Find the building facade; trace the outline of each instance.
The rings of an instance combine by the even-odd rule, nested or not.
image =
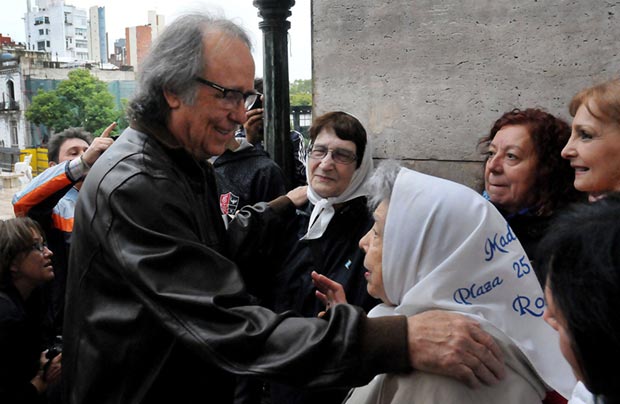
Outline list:
[[[124,66],[128,65],[126,55],[126,38],[121,38],[114,41],[114,52],[110,56],[109,62],[120,68]]]
[[[126,39],[126,56],[127,64],[134,67],[134,72],[138,70],[141,62],[146,56],[150,48],[152,40],[152,33],[151,26],[147,25],[142,26],[130,27],[125,29]]]
[[[25,114],[34,96],[41,90],[48,91],[56,89],[61,81],[68,79],[68,73],[75,68],[73,63],[56,62],[48,52],[35,51],[13,46],[0,49],[0,148],[8,148],[21,149],[45,145],[51,133],[43,125],[35,125],[27,121]],[[110,92],[114,98],[117,108],[122,108],[122,100],[131,98],[135,90],[135,76],[133,71],[107,70],[91,68],[90,73],[107,84]]]
[[[88,41],[88,22],[86,10],[70,5],[65,5],[63,1],[37,1],[37,6],[29,9],[25,16],[25,28],[27,45],[29,50],[49,52],[56,61],[73,61],[88,60],[89,56]]]
[[[108,49],[106,32],[105,11],[105,7],[92,6],[89,10],[88,30],[89,38],[88,47],[89,45],[89,59],[97,63],[108,63]]]
[[[29,50],[11,45],[4,45],[0,54],[0,148],[12,148],[19,149],[24,148],[31,144],[28,125],[25,115],[25,111],[29,103],[26,96],[26,83],[29,67],[38,64],[49,63],[49,53]]]
[[[134,71],[138,71],[141,62],[148,52],[150,48],[152,41],[154,41],[159,33],[163,31],[165,24],[164,16],[156,14],[155,11],[148,11],[148,18],[149,24],[143,26],[129,27],[125,29],[126,39],[125,37],[126,61],[127,65],[133,66]]]
[[[151,28],[151,40],[154,41],[157,37],[163,30],[165,26],[165,19],[163,15],[157,14],[152,10],[148,10],[148,24]]]

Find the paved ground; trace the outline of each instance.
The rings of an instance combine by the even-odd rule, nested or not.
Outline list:
[[[14,217],[11,201],[13,194],[20,190],[19,186],[18,188],[8,188],[0,189],[0,219],[4,220],[8,218]]]

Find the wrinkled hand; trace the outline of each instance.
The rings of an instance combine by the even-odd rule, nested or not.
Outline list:
[[[338,304],[342,304],[347,303],[346,296],[343,287],[340,283],[336,282],[325,276],[314,271],[311,274],[313,285],[318,289],[315,293],[316,297],[326,306],[326,310],[319,313],[319,317],[321,317],[332,307]]]
[[[308,201],[307,194],[307,186],[300,186],[293,189],[286,194],[286,195],[292,202],[296,207],[300,207],[304,205]]]
[[[481,326],[475,321],[463,315],[442,311],[427,311],[408,318],[408,335],[410,356],[412,365],[416,369],[428,372],[452,377],[474,388],[478,387],[482,384],[491,385],[495,384],[505,377],[502,353],[492,337],[482,330]]]
[[[247,120],[243,125],[245,130],[246,136],[246,140],[250,143],[255,144],[261,141],[263,137],[263,108],[258,108],[250,110],[246,113]]]
[[[83,161],[89,166],[92,166],[95,162],[114,142],[110,135],[112,131],[118,125],[114,122],[108,126],[99,137],[96,137],[88,148],[84,153],[82,157]]]

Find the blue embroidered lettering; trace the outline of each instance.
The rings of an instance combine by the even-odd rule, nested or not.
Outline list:
[[[489,261],[493,259],[496,250],[502,253],[508,253],[508,250],[506,248],[509,244],[516,240],[516,238],[513,233],[509,225],[507,225],[507,233],[501,236],[497,233],[494,235],[492,240],[489,238],[486,239],[484,248],[485,254],[485,261]]]
[[[475,299],[483,295],[492,291],[496,287],[502,284],[503,280],[499,277],[495,277],[492,281],[487,281],[483,285],[477,286],[475,282],[468,288],[458,288],[453,294],[453,299],[456,303],[466,305],[471,305],[470,300]]]
[[[518,263],[517,261],[513,262],[513,270],[517,272],[517,278],[520,278],[530,273],[531,272],[531,268],[529,264],[527,263],[527,259],[524,255],[519,259]]]
[[[529,297],[523,296],[518,295],[513,302],[512,306],[515,311],[521,316],[529,314],[536,317],[540,317],[544,314],[544,310],[545,304],[544,298],[539,297],[534,300],[534,307],[530,309],[531,301]]]

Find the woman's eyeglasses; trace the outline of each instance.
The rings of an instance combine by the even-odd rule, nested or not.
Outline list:
[[[331,150],[326,147],[322,146],[313,146],[309,153],[310,158],[315,159],[322,159],[329,153],[331,153],[331,157],[334,162],[344,164],[350,164],[357,160],[356,154],[348,150],[340,149],[333,149]]]

